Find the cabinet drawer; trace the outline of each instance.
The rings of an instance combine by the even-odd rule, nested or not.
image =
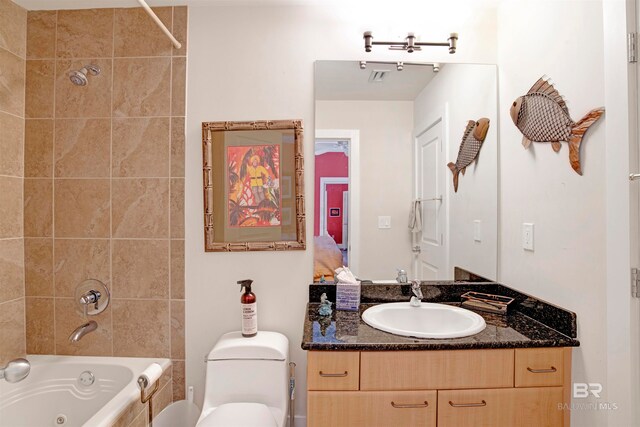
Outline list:
[[[543,387],[537,388],[479,390],[462,390],[438,391],[438,427],[515,427],[558,427],[563,426],[563,415],[562,406],[563,387]]]
[[[308,427],[340,427],[373,426],[386,427],[395,426],[436,427],[437,391],[431,391],[361,392],[363,391],[350,392],[308,391]]]
[[[499,349],[494,350],[411,351],[389,352],[361,352],[361,369],[360,390],[404,390],[490,388],[513,387],[514,381],[513,377],[514,349]]]
[[[307,357],[307,385],[308,390],[359,390],[360,352],[310,351]]]
[[[564,366],[563,360],[564,352],[563,348],[534,348],[530,349],[515,349],[515,387],[552,386],[563,386]]]

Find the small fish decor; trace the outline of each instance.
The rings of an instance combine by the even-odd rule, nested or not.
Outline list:
[[[453,174],[453,179],[454,191],[457,192],[460,171],[464,175],[467,167],[477,158],[488,131],[490,122],[489,118],[481,118],[477,121],[470,120],[468,123],[463,135],[462,141],[459,148],[457,159],[455,163],[451,162],[447,165]]]
[[[569,158],[571,166],[578,174],[582,175],[580,159],[580,148],[584,135],[591,125],[595,123],[604,113],[604,108],[597,108],[590,111],[576,123],[571,118],[565,101],[552,84],[543,75],[529,90],[526,95],[518,97],[513,103],[510,110],[510,114],[514,123],[523,135],[522,143],[526,150],[532,142],[550,142],[554,151],[558,152],[561,148],[561,142],[567,142],[569,146]]]

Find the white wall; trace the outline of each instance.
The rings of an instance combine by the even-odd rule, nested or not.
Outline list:
[[[436,112],[446,110],[448,115],[445,123],[446,163],[456,161],[462,136],[469,120],[477,120],[482,117],[490,118],[490,127],[478,157],[478,161],[468,167],[465,175],[460,174],[458,192],[454,192],[452,174],[447,167],[445,178],[447,190],[445,196],[449,214],[449,258],[451,267],[458,266],[490,279],[497,279],[498,214],[498,135],[497,76],[496,67],[492,65],[466,65],[451,64],[445,66],[417,97],[414,104],[414,135],[421,134],[430,123]],[[473,233],[474,220],[481,220],[481,242],[475,242]]]
[[[600,1],[534,1],[502,2],[498,13],[500,104],[501,207],[500,212],[501,242],[499,259],[500,281],[576,312],[581,346],[573,351],[573,380],[577,382],[602,383],[605,391],[616,384],[607,384],[606,359],[606,303],[605,150],[606,144],[626,144],[626,141],[605,141],[606,117],[589,130],[584,140],[581,153],[584,176],[578,175],[570,168],[566,143],[559,153],[554,153],[548,144],[535,144],[526,152],[521,145],[522,135],[513,124],[509,114],[509,106],[519,96],[525,94],[534,82],[544,74],[552,77],[560,94],[566,97],[572,118],[577,121],[590,109],[604,105],[603,28],[602,5]],[[572,426],[606,426],[607,411],[572,411]],[[523,251],[521,243],[521,229],[523,221],[535,223],[535,252]]]
[[[445,38],[450,31],[460,32],[459,51],[450,57],[444,49],[430,49],[400,56],[416,61],[444,61],[496,63],[495,9],[445,7],[442,3],[422,2],[411,6],[411,14],[402,8],[389,8],[387,4],[365,6],[333,3],[322,6],[262,6],[194,5],[189,9],[189,39],[186,167],[186,310],[187,384],[195,385],[197,402],[202,401],[205,372],[204,356],[223,332],[240,329],[239,290],[235,281],[246,278],[253,278],[258,299],[259,328],[280,331],[289,336],[292,359],[298,364],[297,415],[306,412],[305,384],[306,356],[300,348],[308,282],[312,272],[313,251],[242,253],[203,253],[201,145],[201,121],[302,118],[306,129],[305,156],[306,160],[305,181],[307,200],[312,200],[313,182],[313,135],[314,123],[313,62],[322,59],[397,59],[399,54],[379,48],[367,55],[363,50],[362,31],[371,30],[382,38],[413,30],[427,38]],[[307,206],[307,236],[312,236],[313,210]]]
[[[360,218],[350,218],[351,221],[360,221],[360,238],[358,242],[350,242],[358,245],[359,261],[357,275],[362,278],[375,279],[391,279],[395,277],[396,268],[410,269],[412,261],[411,236],[407,225],[412,194],[412,151],[413,101],[316,101],[316,129],[356,129],[360,131],[360,195],[358,196],[360,205]],[[378,218],[380,216],[391,216],[392,229],[378,229]]]

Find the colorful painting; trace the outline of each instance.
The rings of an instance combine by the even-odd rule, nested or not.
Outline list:
[[[227,147],[227,183],[228,219],[229,227],[280,227],[282,219],[280,187],[279,183],[280,153],[280,145],[275,144],[271,145],[233,146]]]

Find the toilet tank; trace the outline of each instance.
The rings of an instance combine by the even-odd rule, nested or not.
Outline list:
[[[288,339],[283,335],[277,332],[259,331],[255,337],[247,338],[243,337],[240,332],[227,333],[220,338],[207,357],[205,396],[203,407],[203,413],[208,409],[227,403],[242,402],[250,402],[261,403],[280,411],[282,416],[286,415],[289,397],[288,393],[289,377],[288,373],[289,351]]]

